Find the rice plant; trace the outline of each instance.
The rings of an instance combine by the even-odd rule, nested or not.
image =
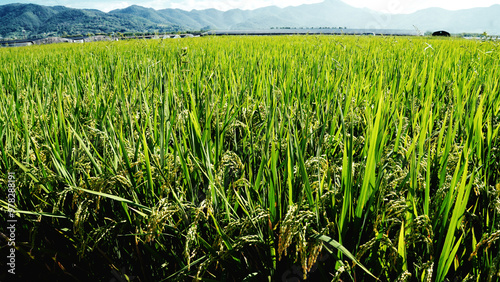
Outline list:
[[[16,214],[19,220],[17,241],[18,269],[40,270],[42,278],[156,281],[184,280],[223,281],[285,281],[289,279],[325,281],[445,281],[455,279],[493,282],[500,278],[500,88],[500,47],[497,42],[407,37],[273,36],[267,37],[208,37],[177,40],[140,40],[72,45],[55,45],[0,49],[0,186],[7,187],[8,172],[17,173]],[[0,208],[8,210],[6,189],[1,189]]]

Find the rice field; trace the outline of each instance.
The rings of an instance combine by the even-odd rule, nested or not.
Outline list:
[[[497,281],[500,277],[500,51],[499,42],[419,37],[273,36],[267,37],[209,37],[175,40],[108,42],[77,45],[54,45],[0,49],[0,208],[5,211],[12,207],[17,217],[16,238],[16,275],[21,281],[37,270],[41,280],[62,281],[173,281],[332,281]],[[16,176],[15,206],[9,207],[7,189],[10,174]],[[7,223],[2,225],[2,264],[7,263],[8,238]],[[8,213],[1,212],[1,222],[6,222]],[[5,270],[0,277],[10,278]]]

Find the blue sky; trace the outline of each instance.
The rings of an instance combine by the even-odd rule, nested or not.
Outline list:
[[[253,9],[266,6],[274,5],[282,7],[293,5],[308,4],[322,2],[322,0],[224,0],[220,1],[214,0],[110,0],[108,1],[102,0],[15,0],[0,0],[0,4],[17,3],[32,3],[50,6],[61,5],[76,8],[85,8],[98,9],[106,12],[115,9],[128,7],[133,4],[156,9],[173,8],[178,8],[186,10],[214,8],[221,10],[227,10],[235,8],[246,9]],[[477,7],[487,7],[496,4],[500,4],[500,0],[478,0],[474,1],[468,0],[437,0],[433,1],[429,0],[343,0],[343,2],[356,7],[364,7],[383,12],[395,14],[396,13],[409,13],[429,7],[439,7],[451,10],[462,9]]]

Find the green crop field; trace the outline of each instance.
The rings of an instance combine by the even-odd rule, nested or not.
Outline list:
[[[299,281],[375,281],[494,281],[500,278],[500,42],[410,37],[287,36],[279,37],[208,37],[187,39],[68,44],[0,49],[0,191],[2,254],[1,265],[8,264],[8,254],[15,253],[16,276],[22,280],[37,272],[41,281],[172,281]],[[11,214],[16,216],[15,239],[7,228]],[[8,279],[12,274],[4,270],[0,276]]]

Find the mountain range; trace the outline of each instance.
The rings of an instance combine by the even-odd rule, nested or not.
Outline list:
[[[186,11],[179,9],[165,9],[157,10],[134,5],[124,9],[113,10],[107,13],[91,9],[75,9],[62,6],[44,6],[32,4],[9,4],[0,6],[0,36],[4,38],[42,37],[48,36],[114,32],[127,33],[193,31],[219,29],[263,29],[289,27],[326,27],[412,29],[417,29],[421,32],[440,30],[446,30],[452,33],[487,33],[491,35],[500,35],[500,4],[485,8],[479,8],[451,11],[438,8],[430,8],[410,14],[386,14],[363,8],[355,8],[339,0],[326,0],[320,3],[281,8],[272,6],[251,10],[234,9],[226,11],[211,9]]]

